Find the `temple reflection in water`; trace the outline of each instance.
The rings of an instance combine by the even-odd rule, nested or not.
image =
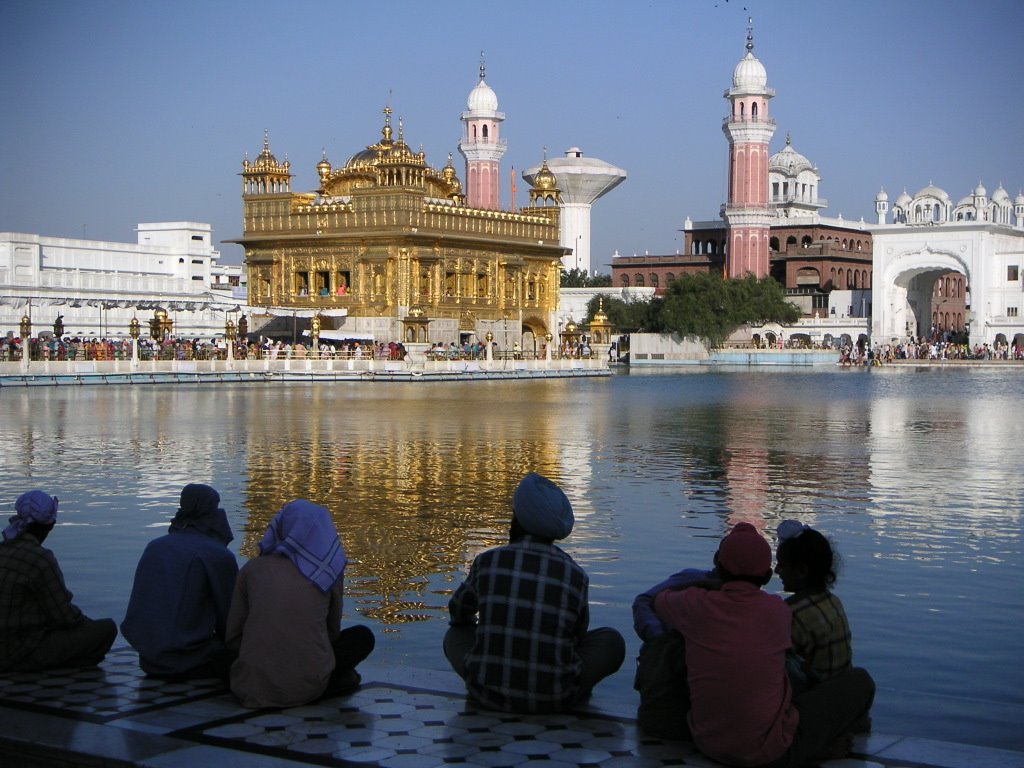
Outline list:
[[[428,409],[417,415],[406,414],[415,422],[411,432],[408,418],[383,420],[354,429],[351,420],[364,418],[355,413],[337,419],[337,402],[323,387],[308,390],[310,420],[272,419],[254,426],[249,435],[245,507],[251,511],[239,551],[248,558],[257,554],[257,543],[275,511],[294,498],[308,498],[330,509],[350,560],[346,575],[346,593],[363,614],[388,624],[422,620],[436,615],[447,599],[429,597],[431,576],[460,574],[465,558],[504,541],[511,513],[510,500],[518,479],[528,468],[558,476],[559,446],[554,434],[543,440],[543,431],[528,443],[506,439],[501,423],[453,418],[449,411]],[[395,402],[394,410],[402,410],[402,402]]]

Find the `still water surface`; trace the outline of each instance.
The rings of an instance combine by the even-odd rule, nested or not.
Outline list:
[[[511,492],[525,471],[536,470],[560,482],[574,503],[578,523],[563,546],[591,573],[592,626],[616,625],[628,640],[626,667],[601,687],[632,700],[632,663],[639,646],[630,624],[633,596],[680,567],[708,565],[727,526],[748,519],[772,537],[778,521],[792,516],[820,528],[834,540],[844,562],[836,590],[846,605],[854,634],[855,662],[870,669],[880,687],[873,715],[876,731],[1023,749],[1024,562],[1021,513],[1024,502],[1024,422],[1021,418],[1022,370],[873,370],[868,371],[728,372],[614,376],[610,379],[485,383],[70,387],[0,390],[0,503],[6,515],[18,493],[37,486],[61,497],[60,526],[49,539],[79,604],[89,615],[123,617],[135,565],[144,543],[165,530],[185,482],[208,482],[218,488],[237,537],[231,546],[243,559],[251,556],[269,518],[287,501],[303,496],[331,508],[351,561],[346,577],[346,619],[369,623],[378,635],[377,662],[445,669],[441,649],[448,597],[475,554],[506,536]]]

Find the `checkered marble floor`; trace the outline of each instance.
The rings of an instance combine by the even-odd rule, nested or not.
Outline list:
[[[117,718],[209,697],[223,692],[223,685],[215,679],[173,683],[147,678],[138,667],[138,655],[126,646],[111,651],[100,668],[55,670],[45,673],[24,673],[0,676],[0,704],[42,711],[52,711],[94,722],[106,722]]]
[[[457,764],[476,766],[510,767],[541,762],[547,766],[619,766],[714,765],[694,754],[690,745],[640,738],[634,723],[617,717],[587,713],[534,716],[518,716],[477,710],[468,705],[464,695],[429,691],[393,684],[370,684],[347,697],[327,700],[318,704],[266,713],[248,713],[171,734],[198,741],[279,756],[305,755],[318,758],[315,762],[326,765],[370,764],[394,768],[427,768]]]
[[[520,716],[478,710],[467,702],[460,680],[450,672],[365,664],[360,667],[365,684],[357,691],[302,707],[268,710],[247,710],[214,679],[170,684],[144,677],[131,648],[117,647],[98,669],[0,676],[0,757],[15,756],[14,762],[0,760],[5,766],[41,751],[45,757],[61,756],[68,765],[87,755],[94,765],[108,761],[153,768],[226,768],[299,768],[304,765],[352,767],[419,768],[455,765],[493,767],[563,768],[567,766],[651,768],[680,765],[709,767],[718,765],[697,753],[690,744],[645,738],[636,728],[635,701],[602,700],[600,686],[586,710],[558,715]],[[856,740],[854,757],[824,764],[836,768],[893,768],[906,766],[948,768],[1024,768],[1024,753],[873,734]]]

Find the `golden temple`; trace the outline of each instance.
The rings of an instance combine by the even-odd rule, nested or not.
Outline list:
[[[541,173],[530,191],[530,205],[515,212],[469,207],[451,160],[440,170],[428,166],[423,152],[413,152],[404,139],[401,119],[394,137],[390,108],[385,108],[381,138],[335,169],[324,155],[316,167],[320,188],[310,192],[292,192],[290,162],[279,163],[270,150],[268,136],[256,161],[243,160],[243,236],[234,241],[244,246],[250,306],[278,314],[322,315],[324,329],[408,345],[484,340],[489,331],[500,348],[540,349],[548,332],[556,334],[561,258],[568,251],[559,244],[559,193],[554,175]]]

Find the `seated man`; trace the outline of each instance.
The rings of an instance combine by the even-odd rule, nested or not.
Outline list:
[[[73,595],[66,589],[62,573],[52,552],[41,546],[56,523],[58,499],[37,489],[18,496],[15,506],[17,513],[3,531],[0,546],[0,672],[40,670],[63,667],[96,666],[102,661],[117,635],[117,627],[112,619],[90,620],[71,602]]]
[[[121,624],[122,634],[139,654],[140,666],[148,675],[172,679],[218,676],[226,678],[233,656],[225,647],[225,630],[228,611],[238,569],[235,556],[227,547],[233,537],[217,491],[208,485],[188,483],[181,492],[178,512],[171,521],[168,533],[150,542],[146,547],[137,568],[125,620]]]
[[[659,620],[682,635],[686,674],[683,707],[689,711],[687,721],[694,743],[705,755],[726,765],[794,768],[829,758],[845,756],[854,725],[867,714],[874,697],[874,683],[864,669],[852,669],[794,698],[786,671],[786,652],[790,646],[791,613],[781,598],[760,589],[770,581],[772,556],[769,544],[750,523],[738,523],[722,541],[715,558],[721,588],[668,588],[658,593],[653,602]]]
[[[453,668],[465,681],[471,698],[485,708],[519,712],[554,712],[566,710],[586,699],[597,682],[618,670],[625,656],[624,638],[614,629],[605,628],[589,631],[588,576],[570,556],[552,543],[569,535],[575,522],[570,502],[556,484],[533,472],[522,479],[514,494],[509,544],[480,553],[472,564],[467,578],[450,599],[451,626],[444,639],[444,651]]]

